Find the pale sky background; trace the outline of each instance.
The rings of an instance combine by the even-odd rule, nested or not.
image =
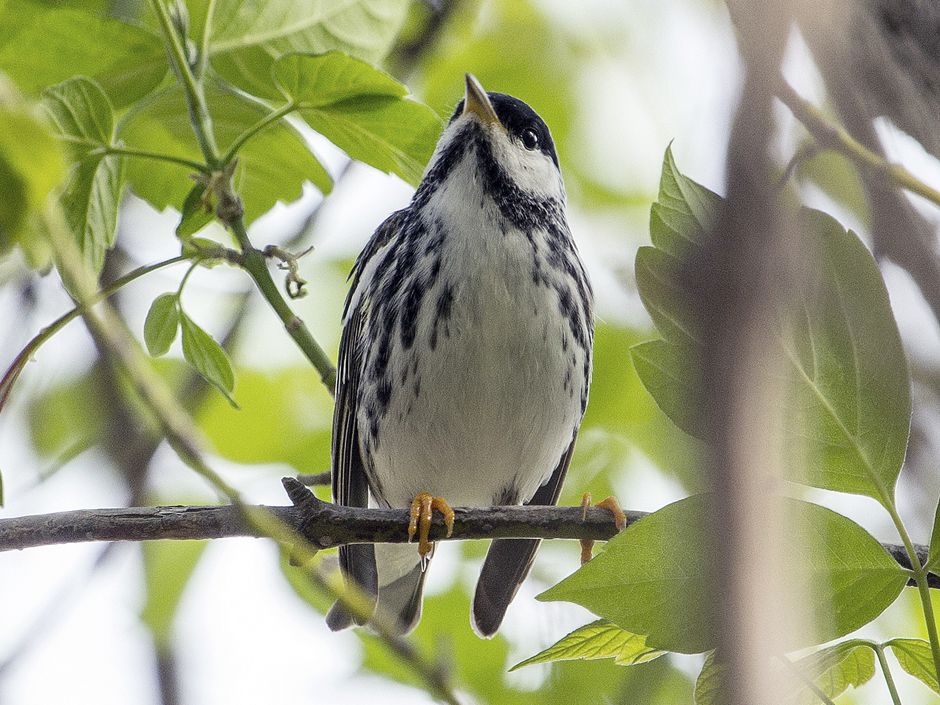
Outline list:
[[[622,27],[633,39],[630,46],[597,60],[579,83],[590,149],[574,157],[610,181],[654,193],[666,144],[671,140],[681,170],[721,193],[724,152],[740,66],[723,6],[687,0],[633,2],[539,0],[547,12],[589,37],[601,28]],[[357,672],[361,645],[352,633],[330,634],[319,616],[299,601],[279,572],[276,550],[268,541],[232,539],[211,542],[186,591],[176,625],[183,702],[192,705],[407,703],[413,705],[434,702],[426,693]],[[0,679],[0,705],[93,704],[158,703],[147,630],[138,619],[144,591],[136,546],[118,545],[104,568],[90,574],[90,567],[105,545],[85,544],[0,553],[0,664],[8,657],[51,606],[60,610],[26,656]],[[0,460],[7,501],[0,518],[75,508],[120,506],[125,486],[98,468],[103,459],[86,452],[44,484],[32,488],[33,469],[44,463],[30,450],[23,406],[16,395],[0,421]],[[412,189],[396,179],[363,167],[336,193],[323,218],[315,257],[354,254],[389,211],[407,204]],[[631,265],[635,243],[645,241],[645,223],[601,222],[574,211],[570,218],[594,281],[599,283],[601,319],[637,324],[647,319],[635,293],[617,282],[609,263]],[[577,607],[534,602],[537,589],[529,581],[510,608],[503,631],[516,642],[527,640],[521,659],[592,618]],[[20,395],[56,384],[92,359],[92,346],[81,323],[73,323],[39,354],[20,380]],[[905,273],[890,267],[885,273],[904,337],[914,355],[940,360],[940,333]],[[301,355],[284,341],[281,325],[255,295],[241,359],[270,368],[297,363]],[[174,238],[154,233],[155,228],[173,229],[177,214],[157,214],[137,201],[123,215],[122,236],[135,239],[142,263],[174,255]],[[630,508],[652,510],[683,495],[681,487],[658,473],[645,458],[636,457],[629,486],[619,487],[621,501]],[[37,313],[22,323],[18,339],[0,341],[0,361],[4,366],[35,332],[70,306],[53,276],[39,285]],[[287,472],[282,466],[235,472],[219,460],[215,465],[253,501],[285,503],[278,478]],[[214,494],[163,446],[153,461],[166,487],[189,487],[194,502],[214,500]],[[317,283],[311,280],[311,294],[295,308],[326,346],[334,344],[336,310],[317,305]],[[940,167],[910,141],[885,129],[894,156],[933,183],[940,183]],[[889,539],[890,527],[865,499],[825,493],[827,503]],[[218,292],[242,290],[245,277],[217,270],[196,272],[191,286]],[[819,97],[818,83],[795,41],[789,71],[805,96]],[[269,242],[288,230],[297,210],[278,208],[278,213],[255,226],[255,242]],[[449,568],[456,568],[454,546],[443,546],[435,558],[427,592],[446,587]],[[154,296],[175,285],[180,272],[169,270],[134,285]],[[20,315],[10,290],[0,291],[0,317],[10,321]],[[797,133],[781,108],[781,150],[791,150]],[[187,298],[197,320],[213,321],[213,306]],[[536,686],[547,670],[534,667],[518,673],[519,682]],[[851,226],[849,218],[818,193],[808,196]],[[575,545],[567,565],[558,565],[558,578],[577,567]],[[146,310],[130,311],[133,328],[139,333]],[[912,703],[925,692],[903,680]],[[639,31],[634,22],[638,15],[656,31]],[[682,661],[693,674],[701,661],[691,657]],[[454,76],[455,101],[462,90],[462,76]],[[336,169],[342,161],[334,152],[327,161]],[[924,542],[929,525],[922,525],[916,538]]]

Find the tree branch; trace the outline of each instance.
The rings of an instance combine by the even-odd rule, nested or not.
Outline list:
[[[0,519],[0,552],[48,545],[95,541],[198,540],[234,537],[262,537],[267,535],[245,518],[244,508],[229,506],[167,506],[82,510]],[[608,540],[618,533],[610,512],[601,508],[538,506],[506,506],[489,508],[455,508],[454,531],[448,540],[442,518],[435,513],[430,536],[434,541],[504,538],[581,539]],[[328,548],[351,543],[407,543],[408,510],[344,507],[319,500],[295,478],[283,478],[283,483],[294,505],[265,507],[268,512],[307,539],[314,547]],[[910,570],[910,563],[901,545],[884,544],[885,548],[900,565]],[[628,526],[646,516],[646,512],[626,511]],[[940,588],[940,577],[931,575],[931,587]],[[926,561],[927,547],[917,546],[922,561]]]

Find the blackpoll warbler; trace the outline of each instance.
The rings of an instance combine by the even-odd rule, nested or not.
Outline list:
[[[351,545],[340,549],[340,567],[404,633],[418,624],[429,550],[427,535],[432,507],[450,513],[444,498],[454,506],[556,504],[587,400],[593,343],[592,292],[565,217],[565,191],[552,138],[543,120],[526,103],[505,94],[486,93],[475,78],[467,74],[465,95],[440,139],[410,206],[391,215],[377,230],[355,263],[344,315],[336,394],[333,443],[333,492],[336,503],[352,506],[374,505],[412,508],[412,534],[418,525],[422,535],[418,552],[411,545]],[[539,541],[526,539],[496,539],[490,547],[478,583],[472,609],[472,625],[482,637],[495,634],[509,604],[530,569]],[[352,616],[337,602],[326,619],[333,630],[351,626]]]

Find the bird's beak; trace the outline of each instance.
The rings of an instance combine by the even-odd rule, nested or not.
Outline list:
[[[499,119],[495,112],[487,94],[478,80],[472,74],[468,73],[465,76],[465,91],[463,115],[473,113],[484,124],[489,124],[500,125]]]

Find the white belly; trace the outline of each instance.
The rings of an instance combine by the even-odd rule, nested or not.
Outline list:
[[[372,448],[373,472],[383,488],[383,499],[391,506],[407,506],[416,493],[429,492],[457,506],[488,506],[498,502],[527,501],[550,476],[571,441],[581,415],[581,393],[585,384],[584,352],[572,344],[568,320],[560,313],[557,290],[546,284],[532,284],[532,249],[524,234],[483,227],[483,232],[466,233],[466,237],[452,237],[445,243],[438,288],[429,291],[423,306],[434,306],[443,285],[452,284],[453,296],[446,324],[440,324],[435,337],[430,316],[420,316],[414,344],[408,351],[398,344],[392,349],[391,362],[396,387],[383,420],[380,441]],[[409,368],[407,362],[417,355],[417,365]]]

